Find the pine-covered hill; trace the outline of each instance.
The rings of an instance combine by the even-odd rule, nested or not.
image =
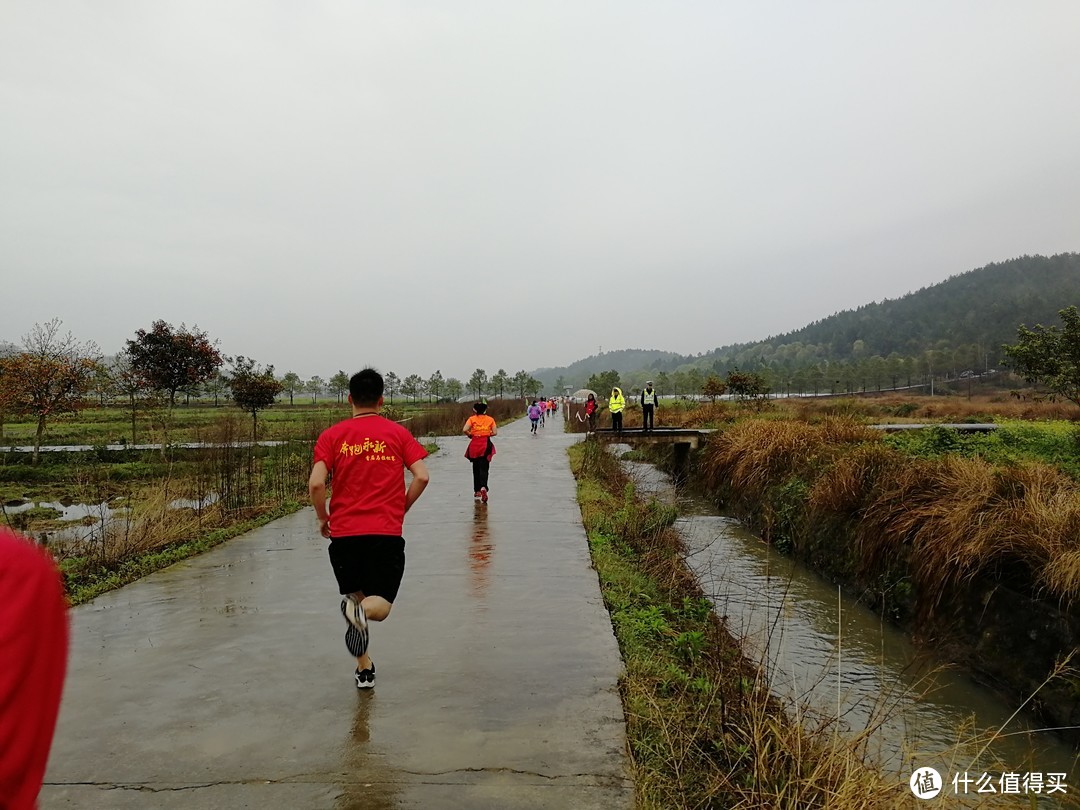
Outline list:
[[[972,270],[896,299],[888,299],[837,313],[796,330],[760,341],[725,346],[693,357],[646,349],[604,353],[559,369],[542,369],[532,374],[552,387],[560,375],[568,385],[580,385],[592,374],[615,369],[627,380],[692,369],[725,374],[733,368],[790,372],[814,367],[824,363],[854,365],[925,357],[929,351],[945,374],[969,368],[977,370],[1000,365],[1002,344],[1016,342],[1018,326],[1057,325],[1059,310],[1080,303],[1080,253],[1066,253],[1053,256],[1025,256]]]
[[[1015,343],[1018,325],[1057,324],[1059,310],[1080,303],[1080,254],[1070,253],[1051,257],[1026,256],[963,273],[895,300],[886,300],[839,313],[798,330],[761,342],[777,346],[798,343],[827,347],[829,360],[851,359],[855,341],[863,340],[862,353],[886,357],[893,352],[912,356],[947,343],[952,349],[964,344],[977,344],[987,348],[993,361],[1002,343]]]

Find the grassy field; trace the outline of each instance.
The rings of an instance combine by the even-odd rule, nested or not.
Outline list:
[[[351,415],[347,405],[325,404],[275,407],[260,414],[260,438],[284,442],[274,447],[245,447],[240,444],[251,439],[251,419],[232,407],[178,406],[170,418],[160,412],[146,419],[138,442],[208,442],[215,446],[194,450],[171,446],[156,450],[107,450],[105,445],[119,442],[130,428],[129,414],[118,408],[92,408],[52,424],[47,439],[53,445],[89,445],[89,451],[43,453],[37,465],[26,453],[0,453],[0,500],[6,525],[46,543],[64,571],[72,599],[85,599],[215,544],[260,523],[305,505],[313,444],[320,430]],[[471,410],[470,403],[385,407],[383,415],[402,422],[430,449],[435,448],[435,436],[458,434]],[[41,506],[12,512],[8,508],[29,503],[87,504],[91,512],[77,524],[60,520],[57,510]],[[518,400],[492,400],[488,412],[500,422],[519,416],[523,407]],[[30,422],[7,423],[5,445],[19,444],[33,433]],[[177,507],[178,500],[200,504],[197,508]],[[167,428],[156,422],[168,418]]]
[[[138,411],[133,441],[130,411],[117,407],[87,407],[77,414],[54,418],[47,423],[44,445],[60,446],[69,445],[149,444],[213,441],[224,423],[234,425],[232,430],[240,439],[251,440],[252,417],[231,405],[191,404],[179,405],[173,410]],[[258,440],[269,441],[316,435],[327,427],[350,416],[349,404],[323,401],[316,404],[276,405],[258,413]],[[416,435],[456,435],[467,417],[472,414],[471,403],[404,403],[399,400],[394,404],[385,406],[382,412],[385,417],[404,423]],[[26,446],[32,444],[36,426],[32,419],[5,419],[1,441],[4,446]],[[516,399],[491,399],[488,413],[501,422],[524,413],[521,401]]]

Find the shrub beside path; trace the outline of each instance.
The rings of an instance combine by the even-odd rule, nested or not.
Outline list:
[[[441,449],[430,461],[433,482],[406,520],[407,564],[401,593],[389,621],[372,629],[372,654],[379,668],[376,689],[360,692],[354,686],[333,577],[309,508],[72,610],[72,653],[61,713],[40,808],[400,808],[631,808],[633,801],[623,711],[616,687],[622,664],[588,551],[565,449],[579,437],[548,428],[533,438],[524,419],[501,429],[491,475],[491,501],[486,507],[474,503],[464,437],[439,438]]]

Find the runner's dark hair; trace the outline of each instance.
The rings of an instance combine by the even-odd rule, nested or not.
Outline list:
[[[384,394],[384,383],[383,378],[378,372],[371,368],[366,368],[351,376],[349,383],[349,391],[353,404],[362,407],[373,407]]]
[[[476,402],[473,407],[474,411],[478,414],[482,414],[486,413],[487,408],[487,404],[482,402]]]

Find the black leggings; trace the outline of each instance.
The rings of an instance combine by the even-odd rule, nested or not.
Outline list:
[[[619,412],[611,414],[612,418],[612,428],[614,431],[621,432],[622,430],[623,415],[621,411]]]
[[[471,460],[473,472],[474,492],[478,492],[483,488],[488,487],[488,477],[490,465],[490,460],[485,457],[480,457]]]

